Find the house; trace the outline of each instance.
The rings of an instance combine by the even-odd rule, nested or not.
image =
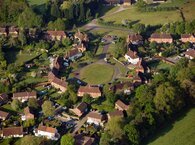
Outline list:
[[[1,27],[0,30],[0,35],[7,36],[7,31],[5,27]]]
[[[73,113],[80,117],[85,113],[88,111],[88,107],[87,103],[83,102],[82,102],[75,108],[70,110],[73,112]]]
[[[124,115],[123,111],[119,110],[114,110],[116,111],[110,112],[108,114],[108,119],[110,119],[114,117],[122,117],[120,118],[124,117]]]
[[[67,83],[63,80],[56,77],[54,77],[52,81],[51,79],[51,84],[54,88],[58,89],[62,92],[66,92],[67,88]]]
[[[3,93],[1,94],[0,95],[0,105],[2,105],[8,102],[8,95],[4,93]]]
[[[23,127],[21,126],[19,127],[12,127],[4,128],[0,131],[0,135],[2,138],[6,138],[19,137],[23,137],[24,133],[23,132]]]
[[[93,112],[90,112],[87,116],[87,123],[92,124],[99,125],[103,126],[103,121],[105,120],[105,116],[104,116],[101,114],[97,112],[91,111]]]
[[[39,136],[38,137],[42,136],[48,138],[46,139],[57,140],[61,137],[60,136],[56,128],[44,126],[43,125],[39,125],[37,129],[34,130],[35,136]]]
[[[127,38],[127,43],[131,43],[135,45],[142,44],[143,42],[143,37],[139,34],[129,34]]]
[[[132,0],[123,0],[123,5],[126,6],[130,6],[132,4]]]
[[[79,29],[77,33],[75,33],[74,38],[79,40],[80,43],[84,42],[88,42],[89,40],[88,35],[86,33],[82,32],[81,33]]]
[[[13,98],[11,99],[17,99],[22,102],[28,101],[28,99],[33,98],[37,99],[35,98],[37,98],[37,93],[34,91],[30,92],[23,92],[13,93]]]
[[[125,58],[129,63],[136,64],[139,62],[140,58],[138,57],[136,52],[131,50],[128,50],[126,54],[125,53]]]
[[[55,31],[48,30],[45,35],[45,37],[47,40],[56,41],[56,40],[61,41],[63,39],[67,38],[67,36],[65,32],[63,31],[59,31],[55,30]]]
[[[105,5],[109,5],[107,6],[114,5],[115,6],[120,4],[120,0],[102,0],[102,3]]]
[[[81,43],[75,46],[79,51],[83,53],[84,52],[86,51],[86,47],[84,43]]]
[[[150,3],[163,3],[167,1],[168,0],[144,0],[145,2]]]
[[[56,69],[58,72],[62,69],[63,69],[63,61],[64,63],[63,57],[59,57],[59,56],[55,58],[54,58],[53,62],[52,69]]]
[[[13,26],[9,27],[8,33],[9,31],[8,35],[15,38],[19,36],[19,29]]]
[[[173,39],[171,35],[170,34],[160,33],[153,33],[149,39],[150,42],[163,43],[172,43],[173,41]]]
[[[110,87],[110,90],[114,91],[116,93],[121,93],[121,92],[128,95],[132,93],[131,92],[134,90],[134,86],[133,83],[129,82],[123,82],[125,83],[121,82],[119,83],[118,83]]]
[[[64,56],[65,59],[70,59],[68,60],[74,61],[79,58],[82,57],[83,54],[82,53],[77,47],[73,47],[72,49],[67,52],[66,53]]]
[[[138,86],[142,84],[142,80],[141,75],[140,73],[135,73],[137,74],[133,76],[133,82],[135,86]]]
[[[125,111],[130,107],[124,103],[120,100],[117,100],[115,103],[115,109],[122,111]]]
[[[24,109],[24,113],[21,117],[22,121],[29,120],[33,119],[34,121],[34,113],[33,115],[30,111],[30,109],[31,108],[27,107],[25,108]]]
[[[93,145],[93,144],[95,140],[94,138],[87,136],[86,136],[83,134],[78,134],[74,136],[75,141],[75,145]]]
[[[195,43],[195,36],[191,34],[183,34],[182,33],[181,38],[180,40],[184,43],[188,42],[193,43]]]
[[[5,120],[9,117],[9,113],[4,111],[0,111],[0,119],[4,121]]]
[[[83,97],[85,95],[83,94],[88,94],[93,98],[97,98],[101,96],[101,92],[99,88],[100,87],[92,86],[88,86],[90,85],[86,86],[81,86],[79,87],[77,95],[80,97]]]
[[[34,38],[38,37],[37,30],[36,28],[30,28],[28,31],[28,35],[32,38]]]
[[[184,53],[185,57],[192,60],[193,59],[195,58],[195,50],[193,49],[187,49],[186,53],[185,51]]]

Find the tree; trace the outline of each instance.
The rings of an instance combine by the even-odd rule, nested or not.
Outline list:
[[[31,108],[36,109],[40,106],[39,105],[36,99],[34,98],[30,98],[28,101],[28,106]]]
[[[35,120],[33,119],[29,119],[31,120],[26,120],[24,123],[24,127],[28,127],[36,125],[35,124]]]
[[[53,18],[58,18],[60,16],[60,12],[58,7],[57,2],[54,2],[51,6],[51,11],[50,12],[51,16],[55,17]]]
[[[18,111],[21,109],[21,105],[22,105],[20,101],[16,99],[14,99],[11,104],[11,106],[13,110]]]
[[[20,31],[19,36],[18,38],[21,43],[22,47],[23,46],[27,43],[27,38],[24,32],[25,31]]]
[[[74,137],[70,134],[66,134],[62,136],[60,143],[62,145],[74,145],[75,143]]]
[[[64,20],[60,18],[58,18],[58,19],[54,21],[50,21],[48,24],[48,29],[53,30],[62,30],[63,31],[67,29],[68,25],[68,22],[65,18]]]
[[[136,127],[134,125],[128,124],[124,127],[125,133],[128,137],[128,139],[130,142],[130,144],[134,145],[138,145],[140,142],[140,134]]]
[[[21,145],[36,145],[41,144],[42,139],[39,138],[32,135],[28,135],[24,136],[21,140]]]
[[[111,135],[106,132],[104,132],[101,136],[100,141],[100,145],[110,145],[110,143]]]
[[[44,115],[48,117],[49,116],[53,116],[55,112],[55,108],[53,107],[53,103],[52,102],[47,100],[47,101],[44,102],[42,106],[42,108]]]
[[[137,33],[141,34],[145,32],[145,25],[143,24],[138,23],[138,24],[133,25],[133,30]]]
[[[80,3],[79,7],[80,11],[79,16],[79,21],[83,21],[85,18],[85,12],[84,8],[83,3]]]
[[[88,94],[84,94],[84,96],[82,98],[82,102],[85,102],[89,104],[93,101],[92,97]]]
[[[106,125],[106,129],[109,135],[110,134],[112,138],[112,139],[116,141],[116,140],[121,139],[122,139],[123,133],[124,133],[123,130],[123,123],[122,118],[118,117],[114,117],[110,119]]]

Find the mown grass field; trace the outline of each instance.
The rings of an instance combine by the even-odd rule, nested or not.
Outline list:
[[[168,131],[167,132],[167,128],[164,129],[160,132],[157,135],[158,138],[152,142],[147,145],[194,145],[195,143],[195,108],[193,108],[180,120],[176,121],[170,128],[172,129]]]
[[[103,84],[108,82],[111,81],[112,77],[114,73],[114,68],[110,66],[103,64],[94,64],[90,65],[86,67],[81,70],[80,75],[81,80],[82,80],[90,84]]]
[[[47,2],[49,0],[27,0],[30,5],[41,5]]]

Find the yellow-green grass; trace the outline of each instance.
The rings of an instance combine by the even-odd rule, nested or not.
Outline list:
[[[111,81],[112,77],[114,73],[114,68],[111,66],[104,64],[92,64],[86,67],[81,70],[80,75],[81,80],[82,80],[90,84],[100,84],[109,83],[107,82]]]
[[[190,21],[194,19],[195,19],[195,0],[188,0],[190,1],[181,7],[181,8],[184,15],[186,21]]]
[[[30,5],[41,5],[47,2],[47,0],[27,0]]]
[[[167,130],[166,128],[160,132],[160,136],[159,134],[156,135],[159,136],[157,139],[150,143],[148,144],[151,145],[194,145],[195,143],[195,108],[193,109],[192,109],[187,113],[185,117],[180,120],[176,121],[172,126],[171,130],[167,132]]]
[[[109,15],[104,17],[104,20],[107,21],[113,21],[114,23],[121,24],[123,19],[129,19],[129,20],[141,23],[148,25],[155,25],[167,23],[171,22],[182,21],[182,19],[179,11],[175,10],[176,11],[170,11],[152,12],[139,12],[136,8],[135,6],[131,6],[130,8],[121,12],[115,14],[111,16]]]

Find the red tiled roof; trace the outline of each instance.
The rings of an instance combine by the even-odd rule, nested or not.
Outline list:
[[[63,80],[60,79],[56,77],[51,81],[54,83],[66,88],[67,87],[67,83]]]
[[[8,137],[6,136],[17,135],[23,135],[23,127],[22,126],[20,127],[13,127],[3,128],[2,130],[3,136]]]
[[[143,40],[143,37],[141,35],[137,34],[129,34],[128,36],[129,40],[134,41],[139,41]],[[129,3],[129,0],[128,1]]]
[[[68,52],[66,53],[64,57],[67,58],[74,56],[80,53],[81,53],[78,48],[74,48],[72,49]]]
[[[109,113],[108,113],[110,117],[117,117],[118,116],[119,117],[123,117],[124,116],[123,111],[117,110],[114,111]]]
[[[3,117],[8,118],[6,117],[10,114],[8,112],[0,111],[0,116]]]
[[[183,54],[188,55],[192,57],[195,58],[195,50],[194,49],[190,49],[188,50]]]
[[[79,134],[74,136],[75,140],[75,145],[92,145],[94,141],[94,138],[93,138],[86,136],[82,135],[84,134]]]
[[[21,92],[15,93],[13,94],[13,98],[23,97],[36,96],[36,92],[34,91],[30,92]]]
[[[55,36],[66,36],[65,32],[63,31],[52,31],[48,30],[47,33],[48,35]]]
[[[99,88],[99,87],[85,86],[80,86],[78,92],[89,93],[101,93],[100,89]]]
[[[87,104],[85,102],[81,102],[76,108],[82,112],[84,112],[87,107]]]
[[[98,113],[93,111],[94,112],[90,112],[88,115],[88,117],[102,120],[103,118],[103,116],[102,115]]]
[[[38,130],[51,133],[56,133],[56,128],[49,127],[41,125],[39,125]]]
[[[194,35],[190,34],[181,34],[181,38],[187,38],[194,37]]]
[[[167,39],[172,39],[172,36],[169,34],[162,33],[162,34],[157,33],[153,33],[151,36],[151,38],[152,38],[156,39],[154,38]]]
[[[115,103],[117,105],[123,109],[123,110],[127,110],[128,109],[128,105],[124,104],[121,100],[117,100]]]
[[[138,57],[135,52],[131,51],[133,50],[127,50],[129,51],[125,54],[127,55],[133,59],[139,58]]]

